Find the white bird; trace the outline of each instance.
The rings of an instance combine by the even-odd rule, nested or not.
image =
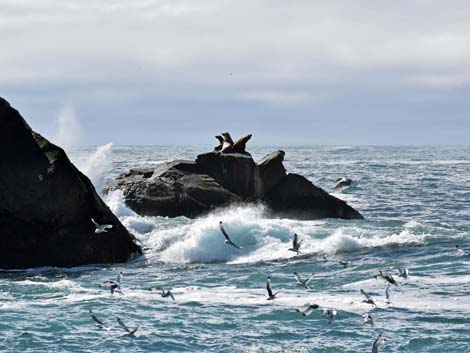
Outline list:
[[[386,291],[385,289],[385,294],[386,298],[385,303],[390,304],[391,304],[390,286],[390,284],[387,284]]]
[[[398,276],[402,278],[407,279],[409,276],[409,269],[406,267],[402,269],[400,267],[398,270],[399,274]]]
[[[292,248],[287,249],[294,252],[296,252],[298,254],[300,253],[299,249],[303,240],[298,241],[298,236],[295,232],[292,242]]]
[[[319,308],[319,306],[320,305],[307,303],[308,304],[305,304],[301,307],[297,309],[296,308],[297,312],[302,313],[303,316],[308,316],[315,310]]]
[[[267,279],[267,283],[266,288],[268,293],[268,297],[267,300],[274,300],[277,294],[280,293],[279,291],[273,294],[271,286],[271,280],[269,275]]]
[[[297,272],[293,272],[294,276],[298,285],[302,286],[306,289],[310,288],[308,286],[309,283],[312,279],[314,275],[314,273],[311,274],[310,277],[309,277],[305,279],[301,279]]]
[[[91,317],[95,322],[97,327],[100,328],[106,328],[107,326],[100,320],[99,320],[92,310],[89,310],[89,313]]]
[[[219,227],[224,236],[225,240],[225,243],[234,247],[238,249],[241,249],[241,247],[240,247],[231,241],[231,240],[225,229],[222,221],[219,222]]]
[[[352,186],[354,182],[353,181],[352,179],[345,177],[340,178],[336,179],[334,187],[334,189],[337,189]]]
[[[122,281],[123,273],[121,272],[118,273],[116,280],[110,280],[106,281],[101,284],[102,287],[109,287],[110,289],[111,295],[113,295],[116,291],[121,295],[123,295],[122,289],[121,284],[122,286]]]
[[[91,219],[92,221],[95,226],[95,234],[99,234],[105,232],[107,232],[107,229],[111,229],[113,227],[112,224],[105,224],[101,225],[96,222],[92,217]]]
[[[372,327],[374,326],[374,322],[372,316],[371,317],[370,313],[367,313],[362,315],[363,319],[362,325],[366,324],[370,324],[371,328]]]
[[[379,334],[379,335],[375,340],[373,343],[372,349],[371,353],[379,353],[379,347],[383,345],[385,343],[385,339],[382,336],[382,334]]]
[[[454,246],[456,247],[458,256],[467,257],[465,256],[470,256],[470,252],[467,252],[460,248],[459,245]]]
[[[369,304],[370,304],[374,307],[376,307],[376,304],[370,295],[369,295],[362,289],[360,289],[361,294],[365,296],[363,297],[367,298],[361,302],[363,302]]]
[[[328,323],[330,324],[335,318],[337,314],[337,311],[333,309],[332,310],[324,308],[323,311],[322,316],[323,316],[328,319]]]
[[[131,336],[135,336],[136,331],[139,329],[139,326],[138,326],[132,330],[125,325],[120,318],[117,318],[117,320],[119,324],[127,333],[126,335]]]

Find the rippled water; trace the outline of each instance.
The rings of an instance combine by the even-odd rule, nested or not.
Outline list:
[[[334,194],[362,212],[366,221],[323,220],[319,221],[301,221],[265,218],[262,206],[226,209],[195,220],[140,217],[125,207],[119,191],[106,196],[106,201],[123,222],[148,247],[145,256],[131,263],[112,266],[92,266],[70,269],[43,269],[0,272],[0,351],[23,352],[345,352],[370,352],[373,340],[382,332],[387,341],[379,352],[470,352],[470,257],[458,257],[455,244],[470,250],[470,146],[438,147],[285,147],[287,170],[305,175],[317,185],[330,192],[334,179],[346,175],[357,181],[357,186]],[[199,153],[209,150],[211,146],[113,146],[72,151],[71,157],[98,184],[130,168],[152,165],[178,158],[192,159]],[[385,304],[385,282],[374,278],[380,269],[394,272],[396,267],[410,268],[410,279],[399,278],[399,288],[392,288],[391,304]],[[296,312],[296,308],[308,302],[339,311],[336,318],[331,324],[317,311],[306,318]],[[120,270],[124,273],[123,296],[109,294],[99,283],[114,278]],[[225,245],[217,226],[222,219],[234,242],[244,247],[241,251]],[[303,276],[315,272],[309,291],[296,285],[292,274],[295,270]],[[288,250],[294,231],[303,239],[303,255],[298,257]],[[174,303],[146,289],[160,286],[171,289],[177,299]],[[274,301],[266,301],[265,285],[267,275],[271,275],[274,290],[282,291]],[[126,336],[115,320],[118,316],[130,327],[140,326],[135,338]],[[268,146],[249,148],[256,160],[279,147]],[[370,293],[378,304],[375,310],[361,301],[360,288]],[[107,325],[108,329],[98,329],[88,315],[90,308]],[[375,328],[362,325],[361,315],[369,311],[375,320]],[[338,264],[338,260],[351,261],[347,269]]]

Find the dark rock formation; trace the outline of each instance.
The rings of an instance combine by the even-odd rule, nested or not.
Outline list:
[[[64,151],[33,131],[17,111],[0,97],[0,237],[1,241],[0,254],[0,267],[5,269],[50,266],[68,267],[96,263],[125,262],[131,255],[140,253],[140,248],[134,244],[134,239],[96,193],[91,181],[77,169],[69,160]],[[107,233],[95,234],[92,218],[100,224],[113,224]]]
[[[160,165],[155,170],[133,171],[120,175],[112,188],[118,188],[123,191],[127,205],[141,215],[168,216],[172,217],[179,216],[195,217],[216,208],[242,202],[263,202],[269,207],[271,215],[300,219],[341,218],[346,219],[362,219],[361,214],[342,201],[315,186],[308,179],[296,174],[287,174],[282,162],[285,155],[283,151],[276,151],[264,157],[257,165],[248,153],[212,152],[199,155],[195,161],[177,161]]]
[[[308,180],[302,176],[297,174],[288,174],[265,195],[264,199],[268,206],[277,214],[285,218],[306,219],[306,220],[328,218],[359,219],[363,218],[360,213],[348,205],[345,202],[330,195],[322,189],[315,186]]]
[[[196,172],[197,164],[192,161],[176,161],[160,165],[154,170],[133,170],[118,177],[115,186],[123,190],[127,205],[136,212],[142,215],[156,215],[172,217],[185,216],[192,218],[218,207],[226,206],[237,201],[241,201],[240,197],[224,188],[213,178],[206,174]]]
[[[209,175],[215,179],[221,186],[247,200],[256,200],[262,193],[262,185],[260,180],[258,167],[250,155],[235,153],[224,153],[210,152],[197,156],[196,162],[199,172]]]
[[[286,175],[286,171],[282,163],[284,159],[285,151],[278,150],[266,156],[258,163],[259,167],[260,175],[265,192],[268,192],[282,180]]]

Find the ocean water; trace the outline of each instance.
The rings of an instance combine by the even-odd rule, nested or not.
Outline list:
[[[348,202],[366,217],[365,221],[332,220],[306,221],[267,218],[262,206],[237,207],[221,210],[194,220],[183,218],[140,217],[125,206],[121,192],[115,191],[104,197],[109,206],[146,247],[145,255],[126,264],[88,266],[70,269],[47,268],[0,272],[0,352],[332,352],[370,352],[374,339],[381,333],[386,340],[379,352],[470,352],[470,257],[459,257],[455,244],[470,250],[470,146],[436,147],[264,146],[248,148],[256,160],[276,149],[282,148],[286,152],[285,165],[288,171],[302,174],[319,186]],[[210,150],[211,146],[105,146],[70,150],[71,159],[101,188],[119,173],[131,168],[155,165],[164,161],[180,158],[194,159],[197,154]],[[305,303],[317,303],[320,307],[338,310],[336,318],[329,324],[318,309],[306,318],[295,310]],[[391,288],[391,304],[385,302],[385,281],[373,278],[380,269],[394,274],[400,286]],[[115,277],[122,270],[124,295],[112,295],[99,284]],[[332,191],[333,180],[346,174],[356,181],[356,186],[337,192]],[[233,241],[244,248],[240,250],[225,245],[217,225],[222,219]],[[292,274],[294,270],[304,277],[314,272],[309,290],[296,285]],[[300,257],[288,250],[294,231],[303,240]],[[130,327],[139,327],[135,337],[126,336],[115,320],[119,317]],[[266,279],[270,274],[273,289],[280,292],[274,301],[266,301]],[[158,292],[148,291],[149,287],[163,287],[172,291],[176,300],[161,297]],[[369,293],[377,304],[376,309],[361,301],[360,288]],[[87,313],[91,309],[108,327],[98,328]],[[409,267],[409,279],[397,278],[396,268]],[[362,325],[363,313],[372,314],[376,326]],[[350,262],[346,268],[338,264],[340,260]]]

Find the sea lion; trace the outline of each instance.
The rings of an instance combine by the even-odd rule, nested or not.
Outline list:
[[[215,136],[215,138],[219,141],[219,145],[214,148],[214,151],[220,151],[222,148],[224,141],[223,137],[219,135]]]
[[[234,143],[232,148],[231,151],[233,153],[246,153],[245,149],[246,147],[246,143],[251,139],[252,135],[253,134],[249,134],[239,139]]]
[[[224,141],[221,150],[221,152],[230,153],[233,145],[234,144],[232,139],[229,133],[227,132],[225,132],[221,134],[223,138]]]

